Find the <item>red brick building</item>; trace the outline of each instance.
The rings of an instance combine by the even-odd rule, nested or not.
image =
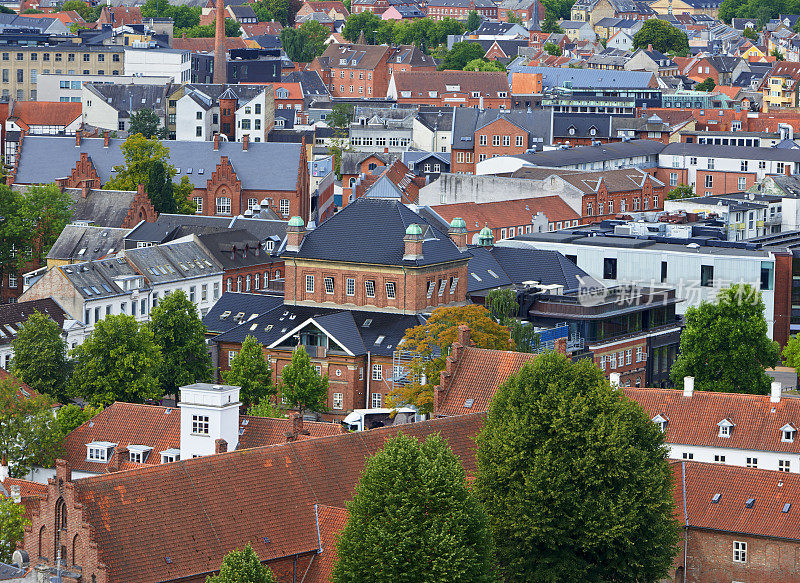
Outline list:
[[[401,104],[426,105],[449,107],[475,107],[483,109],[510,109],[510,93],[506,73],[500,72],[454,71],[429,71],[427,72],[397,72],[392,75],[388,85],[387,97]]]
[[[363,97],[367,98],[385,97],[389,81],[389,73],[388,62],[394,51],[386,46],[373,45],[339,44],[329,44],[324,53],[309,64],[308,70],[317,71],[323,81],[329,88],[332,97]]]
[[[169,150],[169,163],[177,169],[173,181],[177,183],[185,177],[195,186],[191,196],[198,208],[198,215],[237,216],[252,206],[251,201],[266,201],[270,209],[284,217],[296,215],[308,218],[310,210],[309,177],[305,143],[255,142],[224,142],[217,137],[213,142],[175,141],[162,142]],[[124,140],[104,138],[82,138],[80,131],[74,139],[51,136],[28,136],[23,140],[17,164],[7,177],[9,184],[35,184],[53,182],[65,176],[65,187],[89,184],[92,188],[108,182],[114,171],[114,166],[125,163],[120,148]],[[50,160],[49,164],[40,164],[43,159]],[[70,142],[76,147],[67,147]]]
[[[498,8],[496,4],[490,0],[429,0],[427,4],[427,14],[429,19],[436,20],[441,20],[448,18],[464,21],[467,19],[470,12],[475,11],[484,18],[489,19],[498,19]]]

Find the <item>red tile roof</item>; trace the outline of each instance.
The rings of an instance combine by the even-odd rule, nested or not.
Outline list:
[[[173,49],[189,50],[191,52],[196,52],[213,53],[214,49],[214,38],[183,38],[175,37],[173,40]],[[241,48],[248,48],[245,40],[241,37],[226,37],[224,43],[226,50]]]
[[[107,8],[110,14],[111,19],[110,23],[115,27],[134,24],[143,24],[141,10],[139,7],[131,7],[121,6],[119,7],[115,7]]]
[[[427,97],[429,91],[436,91],[440,94],[448,93],[447,86],[458,85],[460,92],[468,92],[479,91],[483,96],[496,97],[498,92],[509,92],[509,87],[506,73],[500,72],[452,71],[426,71],[398,72],[394,73],[395,86],[399,97],[401,91],[411,91],[411,97]]]
[[[14,121],[24,128],[39,125],[43,125],[65,127],[80,117],[82,112],[80,103],[66,102],[20,101],[15,101],[7,119]]]
[[[676,505],[676,514],[680,523],[691,527],[769,537],[800,540],[800,474],[734,466],[696,462],[673,462],[671,466],[673,477],[673,493]],[[753,498],[754,502],[751,508],[746,507],[747,500]],[[712,501],[716,494],[721,494],[718,503]],[[787,512],[781,512],[786,504],[791,505]],[[684,481],[686,485],[684,505]]]
[[[306,2],[312,7],[314,11],[329,13],[331,9],[332,9],[341,14],[346,18],[350,15],[350,14],[343,2],[336,0],[310,0]]]
[[[283,27],[280,22],[257,22],[259,23],[241,24],[241,27],[245,34],[249,37],[264,35],[279,35]]]
[[[30,18],[52,18],[60,20],[68,26],[74,23],[85,23],[85,20],[80,15],[80,14],[73,10],[69,10],[69,11],[34,14],[24,14],[23,16]]]
[[[437,213],[449,222],[459,216],[466,221],[468,232],[479,232],[485,225],[496,228],[528,223],[528,216],[533,217],[540,211],[548,218],[550,222],[580,220],[581,215],[573,210],[560,196],[551,196],[478,203],[473,202],[459,203],[431,206]]]
[[[317,505],[316,509],[321,551],[315,558],[303,582],[308,583],[329,583],[332,570],[337,560],[337,535],[344,529],[349,515],[346,509],[322,505]]]
[[[303,100],[303,94],[301,84],[298,82],[274,82],[272,83],[274,90],[282,88],[289,92],[289,96],[283,99],[296,100]]]
[[[465,347],[458,359],[442,402],[435,412],[439,416],[456,416],[487,411],[491,400],[499,387],[513,374],[519,371],[525,363],[533,361],[536,354]],[[465,407],[465,402],[469,399],[473,400],[471,407]]]
[[[22,479],[10,478],[6,478],[2,483],[2,485],[5,490],[10,492],[11,486],[19,486],[21,495],[23,498],[45,496],[47,493],[47,485],[42,483],[34,482]]]
[[[90,420],[74,430],[64,439],[64,457],[74,470],[95,473],[105,473],[109,463],[87,461],[86,444],[95,441],[115,443],[119,446],[145,445],[153,448],[142,465],[126,461],[120,466],[121,470],[161,464],[161,451],[173,448],[180,448],[180,409],[166,407],[116,402]],[[238,450],[287,442],[287,433],[292,431],[292,420],[244,416],[240,416],[241,430]],[[340,424],[330,423],[303,422],[304,429],[309,431],[309,435],[301,435],[300,440],[340,434],[344,431]]]
[[[99,560],[108,566],[108,583],[135,581],[150,583],[206,574],[218,568],[226,552],[250,542],[262,561],[319,550],[315,504],[343,508],[352,497],[367,457],[377,452],[387,439],[399,432],[418,437],[440,432],[463,463],[468,476],[475,472],[475,436],[483,425],[483,414],[456,417],[238,451],[81,479],[73,481],[76,502],[82,503],[84,520],[89,523],[98,546]]]
[[[0,368],[0,381],[9,380],[17,386],[18,390],[17,394],[20,399],[24,399],[40,397],[42,395],[9,373],[4,369]]]
[[[782,442],[781,428],[788,423],[800,430],[800,399],[783,398],[777,403],[772,403],[769,396],[695,391],[691,397],[684,397],[681,390],[659,389],[625,388],[624,392],[627,397],[638,402],[651,418],[659,414],[668,419],[666,431],[666,442],[676,444],[782,452],[800,453],[800,438],[796,437],[793,443]],[[730,437],[720,437],[718,422],[728,418],[734,425]]]

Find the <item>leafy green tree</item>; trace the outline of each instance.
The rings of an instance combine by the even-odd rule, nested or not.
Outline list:
[[[352,120],[354,112],[354,105],[347,103],[337,103],[333,105],[331,113],[327,116],[326,121],[331,127],[340,128],[347,128]]]
[[[165,213],[176,213],[177,207],[174,190],[174,185],[166,164],[162,161],[156,159],[150,167],[148,172],[147,189],[148,196],[156,212],[160,214]]]
[[[492,546],[485,511],[468,486],[464,468],[445,440],[438,434],[430,435],[423,443],[401,433],[388,441],[368,462],[356,489],[354,499],[347,504],[349,515],[347,523],[338,540],[337,549],[338,561],[334,567],[331,579],[334,583],[365,583],[375,581],[391,581],[395,583],[489,583],[496,580],[492,562]]]
[[[56,416],[56,420],[60,429],[61,433],[65,436],[103,411],[103,406],[94,407],[89,404],[82,408],[79,405],[70,403],[58,409]]]
[[[775,57],[777,61],[781,61],[785,60],[785,58],[782,52],[776,47],[770,53],[771,56]]]
[[[270,401],[269,399],[263,399],[260,401],[250,406],[247,411],[247,414],[254,417],[264,417],[285,419],[287,416],[284,410]]]
[[[175,29],[175,36],[185,36],[188,38],[211,38],[215,36],[215,22],[208,25],[199,25],[188,28],[180,29]],[[242,35],[241,27],[237,21],[226,17],[225,24],[225,37],[238,37]]]
[[[481,45],[473,42],[462,41],[453,44],[451,48],[446,54],[439,70],[463,70],[468,63],[476,59],[482,59],[485,53]]]
[[[107,316],[96,324],[94,329],[84,342],[71,352],[75,365],[70,384],[70,392],[74,397],[83,399],[94,405],[107,405],[117,401],[140,403],[161,398],[163,394],[159,376],[164,364],[161,347],[156,343],[150,326],[138,324],[133,316],[123,314]]]
[[[141,134],[146,138],[166,138],[167,129],[161,125],[161,121],[158,115],[151,108],[142,108],[131,115],[130,120],[129,135]]]
[[[681,334],[679,355],[670,372],[673,383],[681,387],[684,376],[695,377],[695,388],[703,390],[742,393],[767,394],[772,380],[763,369],[777,366],[779,358],[779,345],[768,338],[763,302],[760,293],[748,284],[736,284],[720,290],[714,302],[703,302],[698,306],[689,307],[685,315],[686,325]]]
[[[428,33],[428,47],[445,46],[449,35],[462,35],[465,31],[465,26],[460,22],[450,17],[446,17],[434,22]]]
[[[500,387],[491,404],[483,430],[478,437],[476,493],[489,514],[493,538],[504,543],[497,546],[496,557],[505,582],[605,581],[656,582],[664,577],[677,551],[678,534],[664,435],[637,404],[611,388],[600,369],[586,359],[575,363],[562,354],[551,352],[540,355]]]
[[[175,30],[190,28],[199,25],[202,9],[198,6],[192,6],[184,5],[176,6],[162,0],[148,0],[141,8],[142,15],[149,18],[154,17],[167,17],[173,19],[173,25]]]
[[[743,32],[743,36],[751,40],[757,41],[758,39],[758,35],[756,31],[752,28],[747,26]]]
[[[655,50],[663,53],[672,52],[680,53],[689,50],[688,39],[686,34],[675,27],[665,20],[655,19],[650,19],[645,21],[641,28],[633,37],[634,48],[642,48],[646,49],[651,44]]]
[[[697,91],[701,91],[710,92],[716,87],[716,83],[714,81],[712,77],[707,77],[705,80],[698,84],[693,88]]]
[[[206,583],[277,583],[277,579],[269,568],[263,564],[249,543],[244,549],[230,551],[224,558],[218,575],[207,577]]]
[[[470,304],[466,306],[442,307],[435,309],[426,323],[407,330],[404,336],[403,348],[414,356],[409,364],[409,377],[413,381],[403,385],[399,385],[389,394],[390,405],[397,406],[409,404],[418,407],[420,413],[430,413],[432,409],[433,392],[434,386],[439,384],[440,371],[444,370],[451,346],[457,338],[459,325],[464,324],[471,328],[470,336],[472,343],[479,348],[509,350],[513,348],[507,328],[493,320],[488,310],[482,306],[475,304]]]
[[[319,22],[312,20],[302,23],[299,28],[286,27],[280,32],[281,44],[290,59],[296,62],[309,62],[324,52],[325,48],[324,42],[330,34],[330,30]]]
[[[514,12],[510,10],[506,10],[506,20],[510,23],[523,24],[523,20]]]
[[[61,4],[60,10],[61,12],[74,11],[78,13],[86,22],[95,22],[99,16],[99,9],[96,9],[89,4],[80,0],[67,0]]]
[[[151,167],[157,162],[163,163],[170,171],[170,176],[175,175],[175,169],[169,163],[169,149],[157,139],[149,139],[140,134],[135,134],[128,137],[122,145],[121,148],[126,164],[114,166],[113,171],[115,175],[106,183],[105,188],[116,190],[137,190],[139,183],[147,186]]]
[[[563,34],[564,32],[563,28],[559,25],[556,19],[548,17],[546,17],[545,21],[541,24],[541,28],[542,32],[550,34]]]
[[[46,397],[39,395],[25,395],[20,388],[20,383],[11,377],[0,381],[0,455],[9,461],[9,474],[14,477],[23,477],[33,466],[50,467],[61,452],[62,448],[63,434],[53,412],[53,402]]]
[[[0,6],[0,13],[7,14],[16,14],[16,12],[10,8],[9,8],[5,6]]]
[[[253,336],[248,335],[245,339],[240,350],[232,360],[230,370],[223,372],[224,383],[241,386],[240,400],[247,406],[262,402],[277,392],[272,380],[272,372],[269,365],[264,357],[262,345]]]
[[[466,30],[471,32],[476,30],[480,27],[482,20],[475,9],[469,12],[468,17],[466,23]]]
[[[542,3],[546,9],[545,19],[560,20],[558,19],[569,20],[571,16],[571,9],[574,3],[574,0],[543,0]]]
[[[252,3],[251,6],[255,12],[260,22],[263,22],[276,20],[285,26],[289,24],[290,10],[290,5],[289,0],[259,0]]]
[[[42,14],[45,12],[44,11],[32,8],[29,8],[22,11],[23,16],[24,15],[29,14]]]
[[[67,385],[71,364],[67,357],[67,345],[59,325],[49,316],[38,311],[34,311],[20,328],[16,338],[11,342],[14,353],[10,366],[11,373],[35,390],[60,402],[67,402]]]
[[[25,240],[22,248],[24,252],[19,255],[20,264],[31,261],[38,265],[43,264],[51,248],[67,224],[71,221],[74,211],[74,202],[70,195],[60,189],[54,184],[45,184],[29,186],[21,198],[21,225]]]
[[[29,520],[25,516],[25,507],[21,504],[15,503],[11,498],[0,498],[0,562],[10,564],[13,553],[16,549],[18,543],[22,541],[24,534],[24,528],[29,524]]]
[[[177,290],[166,296],[152,309],[148,326],[152,332],[153,340],[160,348],[163,356],[163,366],[160,372],[160,378],[164,394],[177,394],[178,387],[198,382],[211,381],[212,371],[211,359],[205,341],[206,328],[199,317],[196,306],[189,300],[183,290]]]
[[[364,33],[364,37],[367,44],[374,44],[375,40],[375,32],[379,27],[383,21],[379,16],[371,12],[364,11],[357,14],[351,14],[345,24],[342,35],[345,39],[351,42],[357,42],[362,32]]]
[[[528,323],[521,323],[518,317],[519,307],[515,291],[511,289],[506,288],[493,290],[487,295],[485,304],[493,319],[503,326],[507,326],[515,351],[531,353],[540,345],[540,335],[534,332],[533,326]]]
[[[548,42],[543,47],[546,52],[551,55],[556,56],[562,56],[563,52],[562,48],[552,42]]]
[[[285,399],[290,406],[299,410],[302,415],[306,409],[315,412],[321,412],[327,409],[328,375],[320,375],[312,365],[309,356],[302,344],[293,351],[291,362],[281,370],[281,376],[282,384],[280,388],[281,397]]]
[[[0,222],[0,288],[5,275],[11,273],[19,273],[23,266],[25,254],[21,252],[29,242],[24,226],[25,207],[22,194],[4,184],[0,184],[0,217],[4,217]]]
[[[463,70],[468,71],[486,71],[499,72],[506,71],[502,64],[494,60],[487,60],[482,58],[480,59],[475,59],[466,64]]]
[[[177,184],[173,184],[173,191],[177,214],[195,215],[197,209],[196,204],[191,200],[191,196],[194,189],[194,186],[187,176],[183,175],[180,182]]]
[[[680,184],[668,192],[665,199],[672,200],[683,199],[687,198],[691,198],[696,196],[693,189],[693,186],[684,184]]]

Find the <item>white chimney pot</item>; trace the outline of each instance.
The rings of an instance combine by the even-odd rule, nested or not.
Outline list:
[[[694,377],[686,376],[685,378],[684,376],[683,393],[683,397],[692,397],[694,390]]]
[[[779,403],[781,399],[782,391],[782,384],[776,380],[771,383],[771,392],[770,401],[773,403]]]

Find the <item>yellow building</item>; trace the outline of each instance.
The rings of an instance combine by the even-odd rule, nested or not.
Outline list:
[[[656,0],[649,5],[657,14],[663,15],[672,14],[688,14],[692,15],[705,14],[716,18],[721,0]]]
[[[766,112],[771,108],[782,107],[798,107],[798,81],[800,81],[800,63],[794,62],[781,61],[776,64],[770,74],[766,76],[759,88],[763,95],[762,110]]]

